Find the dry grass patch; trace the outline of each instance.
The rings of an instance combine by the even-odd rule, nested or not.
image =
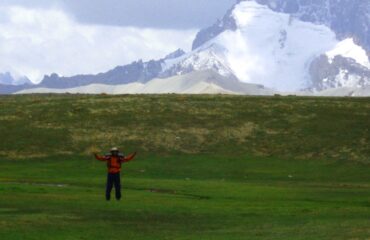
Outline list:
[[[0,121],[16,121],[21,119],[21,117],[13,115],[0,115]]]
[[[30,153],[25,151],[0,151],[0,156],[1,156],[8,159],[21,160],[35,158],[41,158],[46,157],[51,154],[49,153],[51,152],[45,153],[38,153],[34,152]]]
[[[235,140],[239,143],[241,143],[245,142],[246,138],[252,136],[255,130],[258,129],[258,125],[252,122],[246,122],[241,125],[242,126],[230,127],[224,128],[221,132],[220,136],[225,139],[230,140]]]

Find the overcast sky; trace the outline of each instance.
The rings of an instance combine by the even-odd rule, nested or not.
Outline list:
[[[40,81],[44,74],[50,74],[54,72],[66,76],[78,74],[97,73],[108,70],[118,65],[123,65],[139,59],[147,60],[160,58],[177,49],[182,48],[187,51],[191,49],[191,44],[198,30],[214,23],[217,18],[221,18],[236,0],[0,0],[0,73],[9,72],[16,78],[24,75],[28,77],[34,82]]]
[[[236,0],[0,0],[0,5],[19,5],[27,7],[49,8],[51,7],[60,8],[72,15],[81,23],[114,25],[125,26],[182,29],[188,29],[201,28],[210,25],[218,18],[222,17],[226,9],[230,8]]]

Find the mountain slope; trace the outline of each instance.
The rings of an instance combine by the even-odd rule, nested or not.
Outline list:
[[[32,88],[32,86],[27,84],[25,85],[10,85],[0,84],[0,95],[12,94],[18,91],[20,91]]]
[[[166,56],[165,58],[157,60],[153,60],[146,62],[141,61],[143,60],[136,61],[130,64],[122,66],[119,66],[107,72],[94,75],[79,75],[71,77],[61,77],[56,74],[52,74],[51,76],[45,76],[42,82],[36,87],[49,88],[55,88],[59,89],[79,87],[80,86],[84,86],[95,83],[96,84],[105,84],[112,85],[125,84],[129,83],[136,82],[144,83],[150,80],[159,76],[162,71],[162,67],[165,61],[170,59],[177,58],[185,53],[180,49]]]
[[[356,88],[354,87],[345,87],[333,88],[322,91],[315,94],[315,96],[321,96],[340,97],[344,96],[351,97],[370,97],[370,85],[368,85],[368,86]]]

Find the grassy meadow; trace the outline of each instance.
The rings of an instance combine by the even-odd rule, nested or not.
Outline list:
[[[183,240],[198,239],[204,240],[271,239],[370,239],[370,98],[329,98],[214,96],[156,95],[109,96],[59,95],[29,95],[25,96],[1,96],[0,102],[0,240],[39,239],[179,239]],[[122,167],[123,200],[106,202],[104,196],[106,166],[92,157],[92,152],[104,153],[112,146],[119,146],[126,154],[138,150],[138,158]]]

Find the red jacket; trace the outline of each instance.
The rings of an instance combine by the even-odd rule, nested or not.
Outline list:
[[[116,173],[120,173],[121,169],[121,164],[127,162],[131,161],[135,157],[136,153],[133,153],[126,157],[120,156],[111,156],[113,155],[100,156],[96,154],[95,153],[95,157],[97,160],[107,162],[107,164],[108,172],[111,173],[115,174]]]

